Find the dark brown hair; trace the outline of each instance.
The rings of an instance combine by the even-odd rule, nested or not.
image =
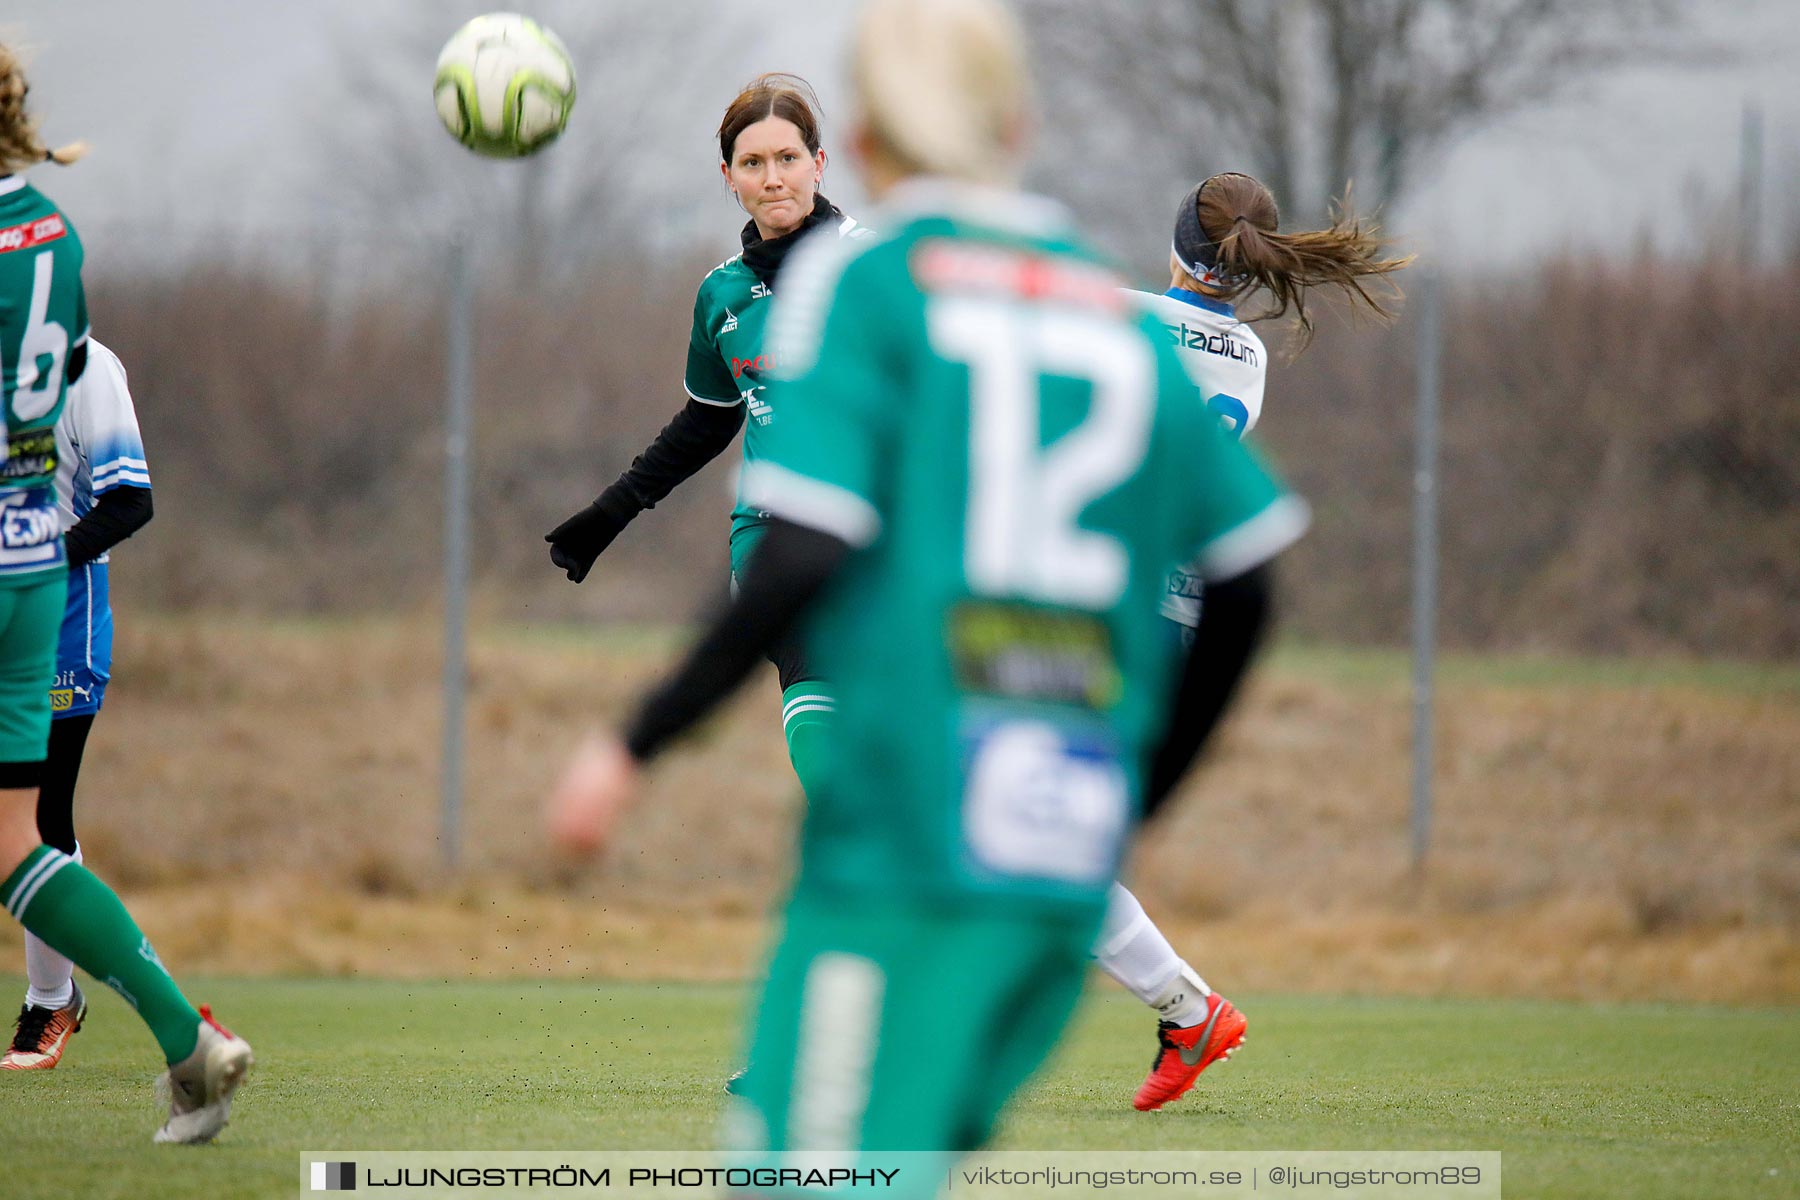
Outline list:
[[[1278,204],[1266,186],[1249,175],[1233,172],[1213,176],[1194,192],[1199,228],[1214,247],[1220,282],[1213,287],[1227,299],[1235,299],[1260,288],[1267,290],[1274,306],[1256,319],[1276,318],[1294,311],[1304,346],[1314,328],[1306,308],[1308,290],[1332,285],[1382,319],[1392,317],[1388,307],[1366,285],[1366,280],[1401,270],[1413,261],[1413,256],[1389,257],[1379,227],[1350,213],[1347,200],[1334,205],[1332,225],[1319,231],[1280,232]],[[1400,294],[1390,283],[1384,290],[1391,301]]]
[[[721,161],[730,163],[738,136],[748,127],[770,117],[781,117],[796,126],[808,151],[816,156],[822,146],[817,96],[810,84],[798,75],[774,72],[758,76],[745,87],[727,108],[718,131]]]

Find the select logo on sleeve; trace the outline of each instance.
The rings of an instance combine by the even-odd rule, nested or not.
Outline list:
[[[356,1190],[356,1164],[352,1162],[315,1162],[310,1165],[312,1191],[327,1191]]]

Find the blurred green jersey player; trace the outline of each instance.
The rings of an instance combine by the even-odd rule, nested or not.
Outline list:
[[[966,1151],[984,1142],[1004,1101],[1039,1066],[1066,1022],[1167,721],[1177,643],[1158,610],[1170,566],[1196,558],[1206,577],[1230,579],[1269,558],[1300,532],[1305,518],[1250,455],[1220,430],[1160,335],[1045,203],[961,183],[908,181],[876,222],[885,233],[859,246],[813,245],[796,261],[771,345],[791,380],[771,388],[790,414],[744,482],[744,496],[773,515],[856,548],[810,614],[808,650],[837,687],[839,748],[806,814],[796,886],[759,1015],[737,1130],[748,1148]]]
[[[754,1028],[748,1073],[729,1119],[734,1146],[757,1162],[818,1153],[964,1152],[984,1143],[1003,1104],[1045,1059],[1072,1013],[1108,891],[1145,804],[1165,797],[1226,704],[1261,625],[1263,565],[1304,529],[1304,509],[1218,424],[1153,318],[1132,305],[1054,205],[1009,191],[1025,117],[1022,49],[1010,15],[989,0],[876,0],[863,10],[856,62],[870,187],[890,202],[865,240],[815,238],[796,253],[770,325],[771,401],[781,416],[742,481],[743,499],[772,518],[734,604],[629,724],[623,744],[595,742],[576,761],[551,802],[552,830],[570,846],[593,845],[633,789],[636,769],[743,677],[759,648],[800,618],[808,653],[839,690],[838,745],[804,814],[798,873]],[[1158,609],[1169,569],[1193,561],[1218,587],[1187,661]],[[941,1179],[909,1172],[899,1193],[931,1194]]]

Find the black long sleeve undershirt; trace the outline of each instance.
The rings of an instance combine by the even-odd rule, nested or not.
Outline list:
[[[827,585],[848,556],[852,547],[833,535],[778,519],[773,521],[752,556],[739,583],[737,596],[711,624],[674,675],[647,697],[625,729],[628,751],[640,762],[648,761],[676,737],[699,722],[735,691]]]
[[[734,601],[712,622],[677,671],[647,697],[626,727],[626,745],[635,759],[645,763],[728,698],[827,586],[850,552],[850,546],[832,535],[776,519],[751,558]],[[1234,578],[1207,585],[1199,626],[1181,673],[1164,736],[1150,756],[1144,810],[1147,817],[1160,807],[1201,751],[1227,709],[1268,624],[1273,586],[1272,569],[1265,564]]]
[[[1205,745],[1227,709],[1271,621],[1274,569],[1265,563],[1229,580],[1206,583],[1199,621],[1175,693],[1164,737],[1151,756],[1143,806],[1146,820],[1162,806]]]
[[[105,492],[98,497],[94,505],[65,535],[65,549],[70,567],[78,567],[96,559],[145,526],[153,517],[152,497],[150,488],[122,485]]]
[[[639,513],[654,506],[728,447],[745,421],[744,405],[711,405],[690,399],[631,466],[591,503],[556,527],[545,538],[551,545],[551,562],[566,571],[569,579],[578,583],[587,577],[595,561]]]
[[[617,515],[629,512],[626,521],[641,511],[653,507],[728,448],[745,422],[745,405],[717,406],[691,399],[600,498],[606,510]]]

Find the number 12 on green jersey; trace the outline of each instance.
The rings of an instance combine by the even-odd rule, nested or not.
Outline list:
[[[965,576],[974,592],[1100,609],[1115,603],[1126,589],[1128,550],[1115,536],[1081,528],[1078,519],[1092,501],[1124,482],[1143,462],[1155,399],[1153,353],[1135,329],[1082,313],[1036,309],[987,298],[954,297],[928,302],[928,325],[933,349],[947,359],[968,363],[971,419],[969,494],[965,535]],[[1046,449],[1043,445],[1040,398],[1045,375],[1079,379],[1092,387],[1092,408],[1082,423]]]

